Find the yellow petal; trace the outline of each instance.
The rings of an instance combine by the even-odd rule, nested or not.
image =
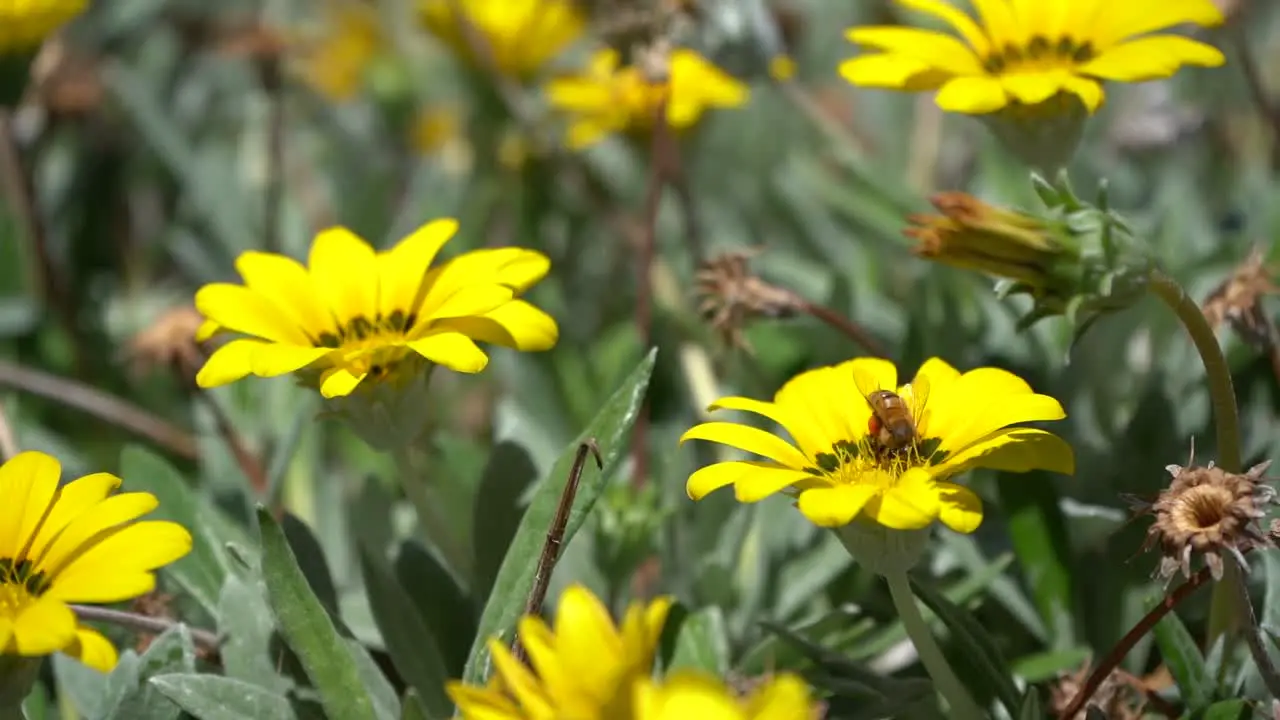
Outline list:
[[[1008,98],[998,78],[984,76],[954,77],[940,89],[936,99],[937,106],[946,111],[971,114],[984,114],[998,110],[1008,104]]]
[[[406,316],[417,311],[418,294],[427,272],[439,251],[457,232],[458,222],[450,217],[429,222],[414,231],[389,250],[378,255],[380,287],[379,309],[383,318],[390,318],[398,310]]]
[[[1101,83],[1090,78],[1075,76],[1068,76],[1064,84],[1065,89],[1077,96],[1090,114],[1096,112],[1103,104],[1105,97]]]
[[[118,661],[117,651],[110,641],[100,633],[85,626],[81,626],[76,629],[75,638],[72,644],[61,650],[66,654],[77,659],[87,666],[104,673],[110,672],[114,668]]]
[[[1184,24],[1191,24],[1207,27],[1221,25],[1225,19],[1222,13],[1211,0],[1161,0],[1157,2],[1143,2],[1109,3],[1105,11],[1098,14],[1094,25],[1085,36],[1099,48],[1108,48],[1124,39]]]
[[[44,555],[50,543],[73,521],[105,499],[121,485],[121,479],[108,473],[96,473],[81,477],[63,486],[39,531],[28,552],[28,557],[38,558]],[[0,480],[0,488],[4,482]],[[4,556],[1,549],[0,556]]]
[[[458,372],[469,373],[478,373],[487,366],[488,357],[471,339],[458,332],[442,331],[408,342],[408,346],[428,360]]]
[[[368,374],[364,372],[354,374],[350,369],[343,367],[333,367],[321,374],[320,389],[322,397],[326,398],[345,397],[351,393]]]
[[[565,590],[561,597],[555,619],[556,649],[567,671],[571,673],[579,687],[589,688],[605,697],[610,685],[616,678],[616,666],[622,655],[623,647],[622,640],[607,610],[598,598],[583,586],[575,584]]]
[[[844,79],[855,86],[892,89],[914,92],[937,89],[954,76],[949,73],[935,68],[921,61],[898,54],[878,53],[862,55],[842,62],[837,69]]]
[[[1054,70],[1043,72],[1032,72],[1004,74],[1000,76],[1000,81],[1006,93],[1025,105],[1037,105],[1058,94],[1063,87],[1069,75],[1063,70]]]
[[[869,501],[863,511],[871,519],[888,528],[898,530],[912,530],[927,527],[937,518],[941,508],[938,487],[927,471],[916,468],[905,473],[891,486]]]
[[[678,441],[682,444],[688,440],[699,439],[726,445],[773,460],[792,469],[800,470],[813,464],[808,458],[788,442],[771,433],[749,426],[726,422],[706,422],[695,426],[686,431]]]
[[[142,595],[154,588],[154,577],[149,571],[185,556],[191,550],[192,540],[189,531],[175,523],[164,521],[145,521],[136,523],[111,535],[80,553],[62,570],[44,596],[70,602],[104,603],[117,602]]]
[[[28,546],[54,501],[62,469],[56,459],[39,451],[24,451],[12,457],[0,467],[0,529],[0,558],[25,559]]]
[[[725,461],[706,466],[694,472],[687,481],[686,490],[691,499],[698,500],[715,490],[733,484],[738,502],[756,502],[802,480],[813,479],[812,475],[797,470],[759,461]]]
[[[1013,9],[1019,23],[1024,29],[1028,38],[1040,37],[1049,38],[1058,38],[1068,33],[1064,30],[1073,10],[1078,11],[1079,6],[1087,4],[1088,0],[1070,0],[1063,2],[1040,0],[1013,0]]]
[[[290,314],[281,309],[266,297],[243,286],[223,283],[214,283],[200,287],[195,296],[195,304],[200,313],[227,329],[263,339],[300,345],[310,345],[311,340]]]
[[[930,407],[943,412],[937,415],[931,409],[926,435],[940,439],[939,450],[955,453],[963,450],[1000,429],[1019,423],[1058,420],[1066,415],[1057,399],[1040,394],[985,398],[964,394],[954,394],[947,397],[946,404],[932,402]]]
[[[972,4],[976,10],[979,20],[991,42],[992,46],[1002,48],[1008,45],[1024,46],[1028,38],[1026,30],[1021,24],[1008,0],[973,0]]]
[[[1172,76],[1182,65],[1192,65],[1214,67],[1224,64],[1225,58],[1219,50],[1205,43],[1178,36],[1160,35],[1126,42],[1109,49],[1097,57],[1079,66],[1076,70],[1082,74],[1114,81],[1137,82]]]
[[[446,691],[449,697],[455,704],[463,720],[511,720],[524,717],[522,710],[504,693],[497,689],[468,686],[458,681],[449,681],[446,685]]]
[[[961,376],[960,372],[944,360],[938,357],[931,357],[921,365],[913,379],[926,378],[931,389],[931,393],[940,391]]]
[[[11,644],[19,655],[32,656],[47,655],[61,650],[74,642],[76,637],[76,617],[67,604],[47,595],[43,595],[21,609],[14,621]]]
[[[983,517],[983,510],[980,498],[968,488],[951,483],[939,482],[937,486],[941,504],[938,519],[951,530],[965,534],[973,533],[981,524]]]
[[[993,433],[961,451],[946,457],[944,461],[931,469],[937,477],[953,475],[977,467],[982,467],[1013,472],[1025,472],[1038,469],[1069,475],[1074,474],[1074,454],[1070,445],[1060,438],[1044,430],[1028,428],[1008,428]]]
[[[554,712],[553,699],[571,693],[576,680],[565,671],[558,654],[554,635],[540,616],[525,616],[520,619],[518,625],[518,639],[525,650],[532,668],[537,677],[534,682],[524,680],[529,671],[525,668],[509,681],[503,675],[503,682],[512,687],[520,704],[534,714],[538,711],[548,714]],[[495,639],[490,642],[501,643]],[[496,654],[496,648],[490,651]]]
[[[802,373],[789,381],[775,394],[774,402],[785,409],[802,424],[794,429],[801,437],[794,438],[802,449],[817,448],[828,453],[835,443],[843,441],[857,441],[866,435],[871,409],[855,382],[855,369],[859,376],[866,377],[868,373],[886,389],[896,387],[896,370],[890,362],[868,358],[858,358],[837,365],[819,368]]]
[[[575,112],[589,112],[610,106],[614,101],[614,95],[608,86],[593,78],[566,77],[550,80],[545,87],[548,102],[554,107]]]
[[[565,142],[570,149],[579,150],[587,148],[605,138],[609,133],[622,130],[625,126],[625,122],[613,123],[605,123],[596,118],[585,118],[572,123],[569,127]]]
[[[274,377],[294,372],[308,366],[333,352],[331,348],[273,344],[260,344],[251,352],[250,365],[252,374],[261,377]]]
[[[527,710],[552,710],[539,688],[539,681],[521,661],[517,660],[508,648],[495,637],[488,642],[495,673],[502,679],[503,687],[513,695],[519,704]]]
[[[936,31],[894,26],[863,26],[849,29],[845,36],[853,42],[884,52],[915,59],[932,67],[957,75],[978,75],[984,72],[978,56],[966,45],[952,36]]]
[[[443,319],[481,316],[513,300],[512,288],[494,284],[479,284],[459,287],[450,296],[438,298],[439,304],[429,309],[424,307],[423,314],[432,319]]]
[[[814,716],[809,687],[802,679],[792,673],[781,673],[774,676],[762,687],[753,692],[747,704],[745,720],[805,720]]]
[[[776,403],[762,401],[744,397],[730,396],[718,400],[708,406],[707,412],[715,412],[721,410],[734,410],[756,414],[773,421],[783,428],[797,442],[801,436],[814,434],[811,426],[791,408],[785,408]],[[819,451],[829,450],[831,442],[827,441],[824,445],[807,448],[801,442],[801,449],[811,455]]]
[[[798,508],[803,515],[816,525],[823,527],[839,527],[847,524],[874,501],[879,491],[871,483],[806,489],[801,492],[798,501]]]
[[[54,578],[80,553],[115,532],[118,527],[148,513],[158,506],[158,501],[153,494],[142,492],[129,492],[107,498],[72,520],[49,546],[42,555],[35,558],[36,568]]]
[[[433,324],[433,328],[458,332],[475,340],[513,348],[522,351],[543,351],[554,347],[558,339],[558,327],[554,319],[546,313],[525,301],[517,299],[506,303],[482,316],[439,320]]]
[[[204,319],[194,335],[195,342],[200,343],[205,342],[224,329],[219,324],[212,320]]]
[[[944,0],[898,0],[899,4],[919,12],[930,14],[945,21],[955,29],[978,54],[984,56],[990,52],[991,48],[990,42],[983,31],[971,17]]]
[[[660,682],[645,682],[638,688],[634,701],[636,717],[651,720],[742,720],[743,716],[737,702],[720,680],[701,671],[682,669],[673,672]],[[768,715],[769,720],[792,720],[788,715]],[[798,720],[805,720],[805,716],[801,716]]]
[[[197,374],[196,381],[198,386],[205,389],[221,386],[239,380],[252,373],[252,357],[258,348],[267,347],[267,343],[258,340],[238,339],[221,346],[210,356]]]
[[[309,256],[308,263],[315,285],[339,323],[344,326],[357,317],[373,318],[378,308],[378,266],[374,249],[364,240],[345,227],[334,227],[321,231],[315,238]]]
[[[283,255],[254,251],[241,253],[235,263],[249,290],[264,298],[288,318],[291,324],[304,329],[310,337],[316,338],[325,333],[335,333],[337,329],[328,308],[319,295],[311,277],[304,266],[292,258]]]

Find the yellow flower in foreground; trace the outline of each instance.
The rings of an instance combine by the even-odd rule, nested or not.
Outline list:
[[[849,40],[879,51],[843,62],[839,72],[854,85],[912,91],[938,90],[937,103],[943,110],[977,114],[995,112],[1011,104],[1038,105],[1061,93],[1075,95],[1090,113],[1104,102],[1101,81],[1136,82],[1172,76],[1182,65],[1217,66],[1225,62],[1222,52],[1204,43],[1176,35],[1151,33],[1185,23],[1211,27],[1225,20],[1211,0],[975,0],[977,21],[945,0],[897,0],[903,6],[935,16],[950,25],[961,37],[930,30],[888,26],[854,27],[847,32]]]
[[[87,0],[2,0],[0,4],[0,56],[27,52],[35,48],[48,37],[68,22],[83,13],[87,6]]]
[[[538,616],[522,617],[517,631],[532,667],[519,662],[499,639],[489,639],[495,673],[489,685],[482,688],[451,681],[446,690],[466,720],[629,720],[641,682],[650,676],[657,646],[672,600],[664,596],[645,605],[638,603],[630,605],[620,628],[615,625],[603,604],[587,588],[576,584],[565,589],[556,612],[554,631]]]
[[[23,452],[0,466],[0,599],[0,653],[36,657],[62,651],[101,671],[110,671],[118,657],[110,641],[95,630],[79,625],[68,603],[112,603],[138,597],[155,589],[154,570],[187,555],[193,545],[190,533],[180,525],[165,521],[137,521],[159,504],[153,494],[139,492],[113,494],[122,481],[109,473],[90,474],[59,488],[60,464],[53,458],[40,452]]]
[[[418,6],[423,24],[432,33],[448,44],[453,51],[469,62],[477,63],[472,47],[452,9],[455,4],[464,10],[466,18],[485,41],[498,70],[505,75],[520,78],[532,76],[583,34],[586,24],[573,0],[419,0]]]
[[[353,0],[328,0],[323,15],[324,31],[313,40],[301,42],[302,49],[298,61],[298,71],[304,81],[323,96],[338,102],[349,100],[357,94],[362,86],[366,72],[374,58],[380,53],[385,41],[379,25],[375,7],[371,5]]]
[[[645,681],[638,692],[634,717],[638,720],[810,720],[814,714],[808,686],[798,677],[788,674],[776,674],[745,699],[739,699],[719,680],[701,673],[689,671],[678,671],[659,682]]]
[[[576,149],[588,146],[615,132],[650,129],[655,119],[660,101],[668,90],[666,114],[668,124],[675,129],[684,129],[696,123],[704,111],[711,107],[731,108],[743,105],[748,99],[748,89],[744,84],[716,67],[692,50],[676,49],[670,54],[669,81],[666,85],[649,82],[640,68],[633,66],[619,68],[619,54],[611,49],[603,49],[593,55],[587,74],[554,79],[548,83],[546,90],[551,105],[572,116],[567,141],[569,146]]]
[[[219,386],[250,375],[272,377],[305,370],[326,398],[349,395],[363,380],[397,380],[403,363],[417,357],[467,374],[481,371],[489,360],[475,340],[528,351],[551,349],[559,336],[553,318],[517,296],[547,274],[550,260],[540,252],[512,247],[469,251],[433,269],[433,259],[458,228],[454,219],[440,219],[424,225],[387,251],[379,252],[346,228],[336,227],[317,234],[306,266],[284,255],[246,251],[235,263],[245,285],[214,283],[201,288],[195,296],[196,308],[208,319],[198,334],[199,340],[226,329],[249,336],[226,343],[210,357],[196,378],[201,387]]]
[[[682,435],[681,442],[697,439],[722,443],[768,459],[764,461],[725,461],[699,469],[688,479],[687,492],[696,500],[721,487],[733,485],[739,502],[754,502],[785,489],[798,496],[798,509],[818,526],[839,527],[860,516],[893,530],[921,529],[938,520],[957,532],[972,532],[982,521],[981,501],[972,491],[945,479],[978,466],[1017,472],[1042,469],[1068,474],[1074,471],[1073,452],[1064,441],[1044,430],[1008,426],[1016,423],[1062,419],[1066,415],[1056,399],[1033,392],[1026,382],[1003,369],[981,368],[961,373],[938,357],[924,362],[910,387],[898,387],[897,369],[890,361],[874,358],[857,358],[840,364],[804,372],[784,385],[770,403],[742,397],[726,397],[711,405],[710,410],[740,410],[760,415],[777,423],[790,434],[793,443],[759,428],[718,420],[697,425]],[[897,391],[911,412],[917,432],[913,443],[897,453],[886,452],[878,439],[879,425],[865,396],[877,390]]]

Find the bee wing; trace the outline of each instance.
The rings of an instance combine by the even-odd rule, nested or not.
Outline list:
[[[854,368],[853,371],[854,382],[860,394],[865,398],[881,389],[879,382],[873,374],[861,368]]]
[[[913,418],[917,423],[921,422],[930,390],[930,385],[927,376],[918,376],[913,382],[904,386],[899,394],[910,410]]]

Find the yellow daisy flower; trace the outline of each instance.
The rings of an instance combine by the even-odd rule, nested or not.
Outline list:
[[[976,20],[945,0],[897,0],[902,6],[937,17],[952,27],[960,37],[931,30],[888,26],[852,27],[846,34],[851,41],[879,51],[843,62],[839,72],[854,85],[910,91],[938,90],[937,104],[946,111],[977,114],[990,113],[1014,104],[1035,106],[1063,93],[1077,97],[1090,113],[1104,102],[1102,81],[1137,82],[1172,76],[1182,65],[1218,66],[1226,62],[1222,53],[1210,45],[1177,35],[1151,33],[1183,24],[1215,27],[1225,20],[1212,0],[1128,0],[1118,3],[1105,0],[974,0]]]
[[[641,681],[633,717],[638,720],[809,720],[815,716],[808,686],[797,676],[784,673],[775,675],[744,699],[739,699],[718,679],[695,671],[678,671],[659,681],[647,680]]]
[[[546,91],[550,104],[573,117],[566,141],[571,148],[578,149],[591,145],[611,133],[651,128],[663,95],[669,91],[666,113],[668,125],[679,130],[694,125],[708,107],[733,108],[746,104],[749,93],[747,86],[688,49],[676,49],[670,54],[669,81],[666,85],[649,82],[640,68],[633,66],[619,67],[620,57],[614,49],[604,49],[595,53],[585,74],[554,79],[547,84]]]
[[[495,675],[486,687],[468,686],[454,680],[446,688],[464,720],[627,720],[631,717],[640,680],[650,676],[656,649],[672,600],[664,596],[647,604],[635,603],[628,608],[621,627],[616,627],[603,603],[581,584],[565,589],[556,612],[554,631],[537,615],[521,618],[517,632],[531,665],[526,667],[496,638],[489,640]]]
[[[142,492],[113,494],[122,481],[109,473],[90,474],[59,487],[61,467],[57,460],[40,452],[23,452],[0,466],[0,567],[0,653],[36,657],[62,651],[101,671],[109,671],[117,662],[117,651],[101,633],[79,624],[68,603],[114,603],[150,593],[156,585],[153,571],[186,555],[193,545],[190,533],[173,522],[137,520],[157,506],[156,496]]]
[[[374,6],[352,0],[329,0],[325,5],[324,31],[313,39],[298,42],[299,48],[297,70],[302,79],[318,93],[335,102],[342,102],[354,98],[362,87],[366,72],[374,59],[381,51],[385,42]]]
[[[688,478],[687,493],[696,500],[721,487],[733,484],[738,501],[755,502],[784,489],[798,496],[798,509],[818,526],[840,527],[859,517],[894,530],[921,529],[938,520],[957,532],[973,532],[983,519],[980,500],[971,490],[945,479],[978,466],[1017,472],[1042,469],[1068,474],[1075,470],[1071,446],[1045,430],[1009,426],[1016,423],[1062,419],[1066,415],[1056,399],[1033,392],[1026,382],[1009,372],[995,368],[981,368],[962,373],[937,357],[924,362],[911,384],[899,388],[896,367],[889,361],[876,358],[859,358],[802,373],[783,386],[770,403],[743,397],[726,397],[708,409],[752,412],[776,422],[792,437],[792,443],[756,427],[721,421],[706,422],[689,429],[679,441],[699,439],[725,444],[768,459],[764,461],[725,461],[702,468]],[[898,435],[873,410],[866,396],[881,390],[896,391],[914,421],[915,437]]]
[[[459,56],[473,63],[477,61],[453,11],[454,3],[463,10],[470,23],[486,41],[498,71],[507,76],[524,79],[535,74],[582,35],[587,24],[573,0],[419,0],[418,7],[422,23],[429,31],[442,40]]]
[[[36,48],[49,36],[73,19],[83,13],[87,6],[87,0],[17,0],[0,2],[0,56],[24,53]]]
[[[270,377],[299,372],[328,398],[346,396],[365,380],[396,380],[404,363],[418,357],[466,374],[482,371],[489,358],[474,342],[478,340],[526,351],[549,350],[558,339],[558,327],[552,318],[518,296],[547,274],[550,260],[540,252],[512,247],[469,251],[437,267],[430,267],[440,248],[457,232],[456,220],[442,219],[427,223],[387,251],[377,252],[364,240],[342,226],[324,230],[314,240],[306,266],[284,255],[246,251],[235,262],[244,284],[213,283],[200,289],[195,296],[196,307],[206,319],[197,339],[225,330],[249,336],[231,341],[213,353],[196,377],[200,387],[224,385],[250,375]],[[402,369],[416,370],[416,361]]]

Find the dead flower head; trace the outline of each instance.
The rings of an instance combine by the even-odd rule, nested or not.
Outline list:
[[[203,356],[196,340],[197,329],[201,326],[203,318],[192,306],[182,306],[164,312],[149,326],[137,333],[128,343],[124,354],[130,362],[132,373],[141,374],[155,368],[164,367],[172,368],[183,376],[192,379],[203,362]]]
[[[731,347],[752,351],[743,334],[746,323],[757,318],[781,318],[794,316],[803,309],[805,302],[793,292],[770,284],[751,274],[749,260],[764,251],[759,247],[722,253],[703,263],[695,275],[695,289],[699,300],[698,311]]]
[[[1108,720],[1137,720],[1142,717],[1146,702],[1144,688],[1149,684],[1146,680],[1136,677],[1117,667],[1102,682],[1082,709],[1073,717],[1065,720],[1086,720],[1090,709],[1099,709]],[[1060,718],[1083,688],[1092,668],[1091,661],[1086,661],[1082,667],[1075,672],[1061,676],[1050,687],[1050,709],[1053,717]]]
[[[1180,570],[1188,578],[1192,575],[1191,561],[1194,554],[1202,555],[1215,580],[1222,578],[1224,554],[1229,556],[1245,571],[1248,566],[1242,554],[1252,548],[1276,546],[1271,533],[1263,530],[1259,523],[1268,505],[1277,504],[1275,488],[1263,484],[1265,472],[1272,462],[1266,461],[1241,474],[1227,472],[1211,463],[1206,467],[1170,465],[1166,468],[1174,479],[1153,504],[1134,503],[1141,512],[1153,514],[1156,522],[1149,528],[1143,551],[1159,543],[1163,555],[1156,575],[1168,581]]]
[[[1274,282],[1271,269],[1266,267],[1263,252],[1255,247],[1248,256],[1219,287],[1206,298],[1202,309],[1211,326],[1216,329],[1225,322],[1247,342],[1265,350],[1275,346],[1278,341],[1276,328],[1262,306],[1263,297],[1270,295],[1280,295],[1280,286]]]

